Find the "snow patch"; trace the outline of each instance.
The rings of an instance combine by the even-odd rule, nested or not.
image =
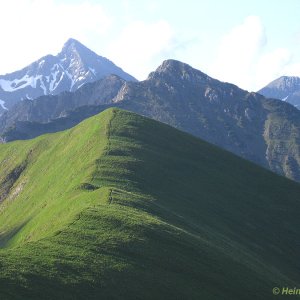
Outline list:
[[[39,66],[40,68],[44,65],[45,61],[44,59],[39,62]]]
[[[77,89],[78,89],[84,85],[85,84],[87,83],[85,82],[81,83],[80,85],[78,85]]]
[[[49,87],[50,92],[52,92],[55,88],[54,86],[57,80],[57,76],[59,72],[59,70],[58,65],[54,65],[56,66],[56,71],[51,75],[53,79],[51,81]],[[53,70],[54,72],[54,67],[50,70]]]
[[[56,81],[56,83],[53,90],[55,90],[64,77],[64,73],[62,72],[60,77],[58,81],[57,83]]]
[[[44,83],[43,78],[40,78],[40,87],[43,89],[44,95],[47,95],[47,89]]]
[[[73,85],[74,87],[75,82],[71,74],[66,70],[65,69],[65,74],[68,76],[71,81],[70,90],[71,92]]]
[[[5,107],[5,101],[1,100],[0,101],[0,105],[3,109],[7,110],[9,109]]]
[[[287,100],[289,96],[289,95],[285,97],[281,100],[283,101],[287,101]]]
[[[89,70],[94,74],[92,75],[96,76],[96,72],[95,69],[94,69],[90,67],[89,66]]]
[[[81,81],[82,80],[86,78],[84,76],[80,76],[75,80],[77,81]]]
[[[26,97],[28,100],[33,100],[33,98],[28,95],[28,94],[27,92]]]
[[[54,64],[51,69],[51,71],[54,71],[59,69],[59,65],[58,64]]]
[[[3,90],[7,92],[13,92],[17,90],[22,89],[28,86],[32,86],[30,87],[36,88],[37,80],[39,80],[42,76],[40,75],[36,77],[29,77],[27,74],[22,77],[23,78],[11,80],[0,79],[0,85]]]
[[[64,69],[61,64],[55,64],[51,69],[52,72],[50,76],[48,76],[48,79],[50,77],[52,78],[50,82],[50,78],[46,81],[51,83],[49,85],[49,90],[51,94],[57,87],[62,80],[65,72],[67,73]],[[59,73],[61,73],[60,77],[58,78]]]

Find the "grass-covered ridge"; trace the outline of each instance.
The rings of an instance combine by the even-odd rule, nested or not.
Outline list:
[[[299,197],[300,185],[267,171],[191,136],[162,124],[125,111],[110,109],[87,120],[72,129],[60,133],[42,136],[33,140],[0,145],[0,196],[2,200],[0,218],[1,245],[0,256],[0,299],[273,299],[272,288],[276,286],[300,286],[299,237],[300,223],[298,215],[300,207]]]

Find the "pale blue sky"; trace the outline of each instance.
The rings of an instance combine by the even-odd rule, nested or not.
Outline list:
[[[55,54],[59,52],[64,42],[70,37],[77,39],[100,55],[107,57],[141,81],[165,59],[172,58],[185,62],[215,78],[233,83],[249,90],[256,90],[281,75],[300,75],[300,0],[254,0],[250,1],[226,0],[211,0],[207,1],[195,0],[176,1],[166,0],[102,0],[79,1],[75,0],[12,0],[1,3],[0,20],[0,27],[5,29],[2,34],[0,52],[0,75],[21,68],[40,57],[49,53]]]

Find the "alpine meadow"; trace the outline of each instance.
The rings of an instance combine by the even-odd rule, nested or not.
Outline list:
[[[1,145],[1,214],[0,299],[227,299],[272,299],[271,289],[275,286],[293,286],[299,283],[299,253],[295,247],[299,242],[300,221],[298,215],[300,207],[299,197],[300,185],[196,138],[158,122],[121,110],[112,108],[84,121],[75,127],[59,133],[44,135],[32,140],[13,142]]]

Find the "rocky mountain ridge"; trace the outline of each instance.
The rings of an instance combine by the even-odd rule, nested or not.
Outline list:
[[[174,60],[166,60],[143,82],[123,82],[113,79],[120,85],[116,86],[112,83],[112,79],[106,79],[107,85],[112,87],[111,99],[107,98],[101,103],[103,90],[99,89],[99,94],[93,96],[100,101],[89,101],[90,96],[86,93],[86,105],[77,107],[68,111],[56,108],[51,111],[64,111],[64,117],[51,120],[38,120],[39,123],[33,123],[37,115],[42,116],[42,103],[49,100],[35,100],[29,103],[33,108],[26,111],[22,108],[14,114],[20,116],[9,124],[9,129],[6,122],[8,112],[0,118],[0,128],[6,141],[17,139],[30,138],[43,133],[62,130],[73,126],[85,118],[112,106],[123,108],[168,124],[205,140],[282,175],[300,181],[300,112],[290,104],[274,99],[268,99],[257,93],[250,93],[239,88],[235,85],[218,81],[184,63]],[[83,86],[77,93],[83,93],[80,97],[84,98]],[[90,87],[98,85],[99,83],[91,83]]]

